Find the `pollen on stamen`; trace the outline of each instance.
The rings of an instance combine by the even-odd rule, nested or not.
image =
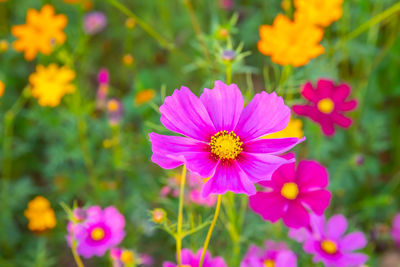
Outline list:
[[[229,132],[224,130],[217,133],[211,137],[210,145],[211,149],[211,153],[213,154],[216,159],[225,160],[231,160],[236,159],[243,149],[242,146],[243,142],[240,141],[240,139],[233,131]]]

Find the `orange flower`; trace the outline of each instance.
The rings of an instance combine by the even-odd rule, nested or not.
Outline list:
[[[155,91],[151,89],[146,89],[139,92],[137,93],[134,101],[136,105],[140,105],[146,103],[150,101],[154,98],[155,94]]]
[[[5,90],[5,86],[3,82],[1,80],[0,83],[0,99],[3,95]]]
[[[335,21],[341,18],[343,12],[342,8],[343,0],[294,0],[294,4],[296,8],[295,19],[306,20],[311,23],[319,26],[326,27]]]
[[[42,231],[54,228],[56,224],[56,219],[55,214],[53,210],[50,205],[50,202],[45,198],[41,196],[37,196],[32,200],[28,204],[28,208],[24,211],[24,215],[25,215],[29,221],[28,228],[32,231]]]
[[[54,44],[63,44],[67,38],[63,30],[67,24],[67,17],[64,15],[55,15],[54,8],[50,5],[44,5],[40,11],[33,9],[29,9],[26,16],[26,24],[13,26],[11,30],[13,35],[18,39],[13,44],[14,49],[20,52],[24,52],[25,59],[30,61],[34,59],[39,51],[40,52],[48,56],[53,50]]]
[[[324,48],[318,43],[322,40],[324,31],[315,25],[310,24],[303,20],[298,20],[292,21],[284,15],[280,14],[275,18],[273,25],[262,25],[260,28],[260,33],[261,39],[258,43],[258,48],[261,53],[267,56],[271,56],[271,60],[276,63],[282,65],[291,65],[295,67],[306,65],[311,59],[316,57],[324,52]]]

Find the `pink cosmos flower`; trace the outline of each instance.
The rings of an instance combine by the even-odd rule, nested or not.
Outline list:
[[[69,245],[71,245],[72,238],[77,241],[77,250],[79,254],[86,258],[89,258],[93,256],[103,256],[106,251],[118,245],[123,239],[125,235],[124,227],[125,225],[125,220],[122,214],[113,206],[108,207],[103,210],[98,206],[91,206],[86,211],[86,217],[84,221],[75,223],[71,221],[68,225],[69,234],[68,235]]]
[[[400,248],[400,213],[399,213],[394,217],[392,225],[392,229],[391,234],[393,239]]]
[[[316,161],[306,160],[301,160],[296,169],[295,162],[283,165],[274,172],[270,181],[259,182],[261,186],[267,187],[270,191],[258,192],[249,198],[249,204],[252,210],[262,216],[264,220],[275,222],[281,218],[287,227],[298,228],[309,225],[310,219],[308,209],[321,216],[325,210],[329,205],[331,197],[330,192],[325,189],[328,185],[328,174],[326,169]]]
[[[105,68],[101,68],[99,72],[97,77],[99,85],[100,84],[109,84],[109,73],[108,69]]]
[[[290,161],[277,156],[293,147],[304,139],[293,138],[273,139],[263,139],[259,137],[285,129],[290,119],[290,110],[275,93],[269,94],[265,92],[257,94],[245,108],[243,98],[239,89],[235,84],[227,85],[220,81],[216,81],[213,90],[205,89],[200,98],[196,97],[187,87],[182,87],[166,98],[164,103],[160,108],[162,124],[169,130],[185,136],[169,136],[153,133],[149,134],[153,149],[152,161],[166,169],[172,169],[184,164],[192,172],[204,178],[211,177],[203,186],[202,196],[206,197],[211,194],[223,194],[228,191],[252,195],[256,193],[254,183],[271,178],[271,174],[281,165]]]
[[[84,18],[84,23],[83,27],[85,32],[90,35],[92,35],[96,34],[100,32],[106,27],[107,23],[107,18],[104,13],[98,11],[94,11],[86,14]]]
[[[367,240],[362,232],[354,232],[344,235],[347,228],[347,220],[342,214],[332,216],[326,223],[324,217],[313,215],[311,218],[311,224],[302,232],[297,232],[300,230],[291,230],[290,236],[302,236],[304,241],[303,248],[307,253],[314,254],[313,263],[321,262],[330,267],[349,267],[360,266],[366,262],[368,258],[366,254],[354,252],[356,250],[364,248],[367,244]]]
[[[288,249],[284,243],[276,243],[272,241],[265,241],[265,248],[260,248],[254,245],[250,246],[250,247],[243,259],[241,263],[240,267],[297,267],[297,257],[292,251]]]
[[[181,253],[182,255],[182,265],[186,267],[198,267],[200,263],[202,251],[201,248],[196,254],[192,253],[189,249],[182,249]],[[222,257],[216,257],[212,258],[209,252],[207,250],[203,263],[203,267],[227,267],[226,263]],[[178,265],[174,263],[170,262],[164,262],[162,267],[178,267]]]
[[[354,110],[357,105],[357,100],[346,100],[352,89],[345,83],[335,86],[333,80],[320,79],[317,83],[315,90],[310,82],[308,82],[304,85],[301,93],[304,98],[310,102],[305,105],[294,105],[293,110],[296,114],[308,117],[315,122],[320,124],[322,130],[325,135],[330,136],[335,133],[334,125],[336,124],[344,128],[350,127],[352,123],[351,119],[343,115],[344,112]]]
[[[104,109],[106,106],[107,102],[107,98],[109,87],[109,74],[108,70],[103,68],[99,72],[97,78],[99,84],[96,95],[96,107],[99,109]]]

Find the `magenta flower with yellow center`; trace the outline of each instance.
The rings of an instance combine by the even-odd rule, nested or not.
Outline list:
[[[284,104],[283,100],[274,93],[270,94],[263,92],[256,94],[250,103],[245,107],[243,97],[240,90],[235,84],[227,85],[220,81],[216,81],[213,89],[205,89],[200,98],[195,95],[186,87],[176,90],[173,95],[166,98],[164,103],[160,108],[162,124],[168,129],[184,136],[169,136],[151,133],[150,137],[153,152],[152,161],[166,169],[172,169],[184,164],[192,172],[205,178],[210,177],[202,189],[202,196],[206,197],[211,194],[223,194],[228,191],[252,195],[256,193],[254,183],[269,179],[274,171],[281,165],[293,161],[277,156],[280,154],[286,152],[304,139],[293,138],[271,139],[261,139],[267,134],[277,132],[285,128],[290,120],[290,109]]]

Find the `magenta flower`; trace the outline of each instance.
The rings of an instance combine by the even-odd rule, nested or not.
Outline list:
[[[105,68],[101,68],[99,72],[97,77],[99,85],[100,84],[107,84],[108,86],[109,82],[109,71]]]
[[[295,169],[295,162],[283,165],[274,172],[270,181],[264,181],[259,184],[266,187],[270,190],[269,191],[259,192],[249,198],[249,204],[252,210],[262,216],[264,220],[275,222],[282,218],[284,223],[289,227],[298,228],[309,225],[310,219],[308,209],[321,216],[325,210],[329,205],[331,197],[330,192],[325,189],[328,185],[328,174],[326,169],[316,161],[302,160]]]
[[[109,89],[109,74],[108,70],[103,68],[99,72],[97,76],[97,79],[99,84],[96,95],[96,107],[99,109],[103,109],[106,107],[107,101],[107,97]]]
[[[321,79],[317,82],[317,86],[314,90],[312,83],[308,82],[304,85],[301,93],[304,98],[310,102],[305,105],[294,105],[293,110],[296,114],[308,117],[312,120],[320,125],[324,134],[330,136],[335,133],[334,125],[336,124],[344,128],[350,127],[352,123],[351,119],[343,115],[344,112],[354,110],[357,105],[357,100],[346,100],[352,90],[346,83],[335,86],[333,81],[329,80]]]
[[[85,32],[90,35],[92,35],[96,34],[100,32],[106,27],[107,23],[107,18],[104,13],[98,11],[94,11],[94,12],[87,13],[84,18],[84,23],[83,27]]]
[[[84,221],[75,223],[70,221],[68,228],[69,233],[68,235],[69,245],[71,245],[72,238],[77,241],[77,250],[79,254],[86,258],[89,258],[93,256],[103,256],[106,251],[118,245],[123,239],[125,235],[124,227],[125,225],[125,220],[122,214],[113,206],[108,207],[103,210],[98,206],[91,206],[86,211],[86,217]]]
[[[297,257],[292,251],[288,249],[284,243],[276,243],[272,241],[266,241],[264,249],[258,247],[254,245],[250,246],[250,247],[243,259],[241,263],[240,267],[297,267]]]
[[[201,248],[196,254],[192,253],[189,249],[182,249],[181,253],[182,259],[182,266],[189,267],[199,267],[202,252]],[[209,252],[207,250],[203,263],[203,267],[227,267],[226,263],[222,257],[216,257],[212,258]],[[178,265],[174,263],[170,262],[164,262],[162,267],[178,267]]]
[[[204,178],[211,177],[204,185],[202,191],[202,196],[206,197],[211,194],[223,194],[228,191],[252,195],[256,193],[254,183],[271,178],[271,174],[281,165],[290,161],[277,156],[293,147],[304,139],[293,138],[275,139],[261,139],[260,137],[284,129],[290,120],[290,110],[275,93],[269,94],[265,92],[257,94],[245,108],[242,95],[239,89],[235,84],[227,85],[217,80],[213,89],[205,89],[200,98],[196,97],[187,87],[182,87],[166,98],[164,103],[160,108],[162,124],[168,129],[184,136],[169,136],[151,133],[150,138],[153,152],[152,161],[166,169],[172,169],[184,164],[192,172]]]
[[[323,262],[325,266],[348,267],[360,266],[366,262],[368,258],[366,254],[354,252],[356,250],[364,248],[367,244],[367,240],[362,232],[354,232],[344,235],[347,228],[347,219],[341,214],[332,216],[325,224],[325,220],[323,216],[312,216],[312,222],[307,228],[308,234],[304,236],[305,240],[303,247],[306,252],[314,255],[313,259],[314,263]]]
[[[399,213],[394,217],[392,225],[392,229],[391,234],[393,239],[400,248],[400,213]]]

